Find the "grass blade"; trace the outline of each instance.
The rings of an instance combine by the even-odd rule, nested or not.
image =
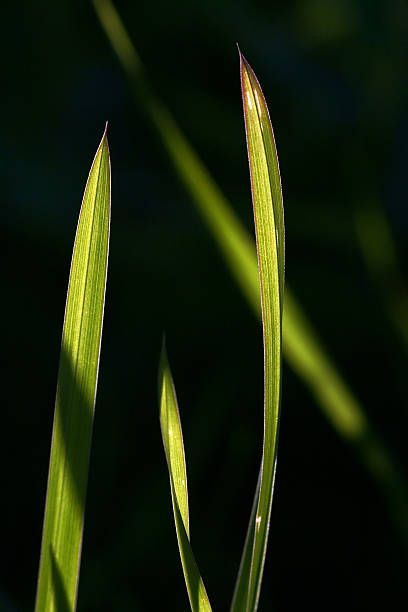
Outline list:
[[[264,436],[262,461],[260,473],[259,489],[256,493],[257,505],[255,517],[251,515],[250,524],[232,607],[233,611],[256,610],[259,598],[269,529],[276,464],[280,405],[282,334],[282,311],[284,284],[284,236],[283,205],[278,162],[273,132],[266,103],[261,89],[253,71],[240,52],[241,82],[254,214],[261,295],[264,347]]]
[[[186,469],[184,449],[181,425],[176,395],[164,343],[163,344],[159,372],[159,397],[161,430],[169,473],[172,502],[179,549],[190,604],[193,612],[206,612],[211,611],[211,606],[190,545],[188,498]]]
[[[91,167],[81,207],[73,252],[64,321],[52,440],[36,602],[35,612],[59,610],[74,610],[76,605],[84,516],[87,477],[100,352],[107,269],[110,220],[110,161],[105,127],[105,131]]]
[[[260,316],[259,279],[255,246],[251,237],[242,225],[228,202],[186,139],[169,111],[151,89],[138,54],[111,0],[92,0],[99,20],[128,78],[136,99],[156,130],[169,157],[204,221],[213,235],[226,262],[256,316]],[[344,380],[322,344],[298,301],[286,285],[283,316],[283,352],[286,359],[311,392],[322,412],[339,436],[352,445],[362,463],[380,487],[394,524],[408,547],[408,490],[405,477],[381,438],[373,432],[366,413]]]

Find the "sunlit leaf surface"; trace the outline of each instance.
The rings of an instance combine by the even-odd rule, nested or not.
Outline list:
[[[250,524],[232,607],[235,611],[256,610],[258,601],[264,564],[270,520],[277,451],[277,440],[279,420],[281,380],[281,333],[284,284],[284,231],[282,195],[278,162],[273,132],[265,99],[255,75],[241,53],[241,83],[254,213],[261,296],[264,345],[264,437],[260,478],[255,497],[256,512],[251,514]]]
[[[172,502],[179,548],[188,595],[191,607],[194,612],[209,612],[211,608],[205,588],[194,557],[190,542],[187,480],[184,449],[181,425],[174,384],[168,362],[164,342],[163,345],[159,373],[159,397],[161,430],[169,473]]]
[[[83,199],[73,251],[64,322],[53,429],[47,493],[36,604],[36,612],[71,611],[75,609],[77,594],[83,527],[87,478],[100,352],[107,268],[110,220],[110,160],[105,128],[104,134],[91,167]]]

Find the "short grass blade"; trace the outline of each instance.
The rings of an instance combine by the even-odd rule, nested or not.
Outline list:
[[[187,479],[183,439],[180,419],[175,389],[168,361],[164,341],[163,343],[159,372],[159,397],[161,430],[169,473],[171,493],[178,543],[189,600],[193,612],[209,612],[211,608],[205,588],[194,557],[190,543]]]
[[[167,108],[152,90],[143,66],[123,23],[111,0],[92,0],[99,20],[128,78],[136,99],[157,132],[168,155],[204,221],[214,237],[222,255],[256,316],[260,316],[259,279],[255,246],[252,239],[235,214],[231,205],[224,196],[187,140]],[[408,488],[404,475],[381,438],[373,432],[366,412],[342,377],[318,337],[297,299],[286,284],[283,317],[283,352],[287,361],[309,389],[325,417],[340,437],[352,445],[363,464],[380,487],[394,523],[408,547]]]
[[[73,252],[67,298],[63,331],[52,440],[36,602],[35,612],[73,611],[76,606],[84,517],[87,478],[101,342],[107,269],[110,221],[110,161],[105,127],[104,134],[91,167],[82,203]]]
[[[273,132],[266,103],[262,91],[253,71],[240,52],[242,94],[251,182],[261,295],[264,347],[264,432],[263,451],[259,487],[255,497],[257,501],[256,514],[252,513],[232,607],[234,611],[251,611],[257,610],[267,545],[276,465],[281,386],[282,312],[284,285],[284,235],[283,204],[279,168]]]

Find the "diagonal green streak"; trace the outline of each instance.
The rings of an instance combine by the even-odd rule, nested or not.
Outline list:
[[[106,129],[91,167],[81,207],[73,252],[65,313],[53,429],[36,603],[36,612],[74,610],[76,605],[84,516],[88,467],[99,362],[106,282],[110,219],[110,163]]]

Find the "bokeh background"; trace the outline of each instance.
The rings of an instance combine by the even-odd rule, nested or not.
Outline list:
[[[156,392],[157,364],[164,329],[180,404],[188,466],[192,544],[215,611],[228,609],[244,540],[261,453],[263,385],[261,329],[225,265],[215,243],[174,172],[159,140],[138,105],[89,1],[7,3],[3,10],[3,43],[0,152],[3,177],[1,238],[5,253],[3,268],[2,468],[0,610],[32,610],[36,584],[63,313],[74,234],[85,181],[107,119],[112,163],[112,227],[104,331],[90,471],[78,606],[83,611],[184,610],[189,609],[176,543],[166,465],[160,435]],[[327,349],[366,410],[374,426],[405,473],[407,462],[406,312],[407,240],[406,166],[408,157],[407,64],[408,7],[404,0],[349,0],[142,2],[119,0],[116,4],[146,68],[149,79],[251,233],[253,226],[240,92],[237,41],[261,81],[273,121],[280,162],[286,213],[287,279]],[[278,471],[260,610],[290,611],[309,605],[315,610],[404,609],[408,594],[406,577],[407,549],[390,518],[383,496],[350,447],[335,432],[300,379],[285,366]]]

